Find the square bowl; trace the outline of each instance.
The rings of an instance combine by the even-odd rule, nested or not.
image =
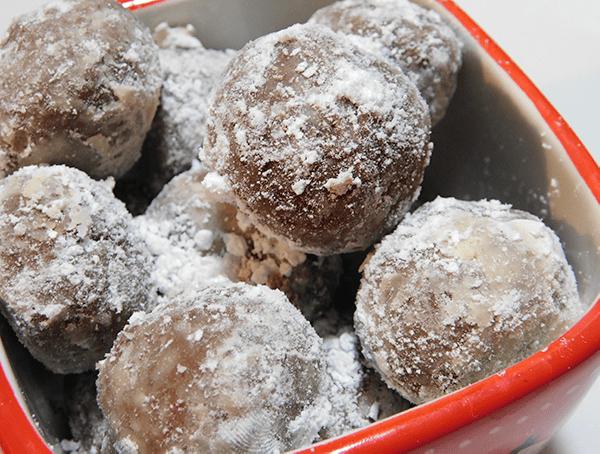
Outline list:
[[[468,200],[496,199],[537,215],[558,234],[577,277],[580,295],[590,310],[575,326],[545,349],[503,371],[440,399],[421,405],[347,435],[324,441],[297,451],[302,453],[349,452],[481,453],[539,452],[557,431],[600,374],[600,170],[583,145],[562,118],[515,63],[451,0],[418,0],[419,4],[437,11],[456,31],[463,44],[463,64],[456,93],[445,117],[432,131],[435,147],[423,184],[421,200],[431,200],[438,195]],[[317,9],[332,1],[222,0],[122,1],[152,28],[164,20],[172,25],[193,24],[205,47],[240,48],[249,40],[306,19]],[[24,352],[7,327],[0,324],[0,453],[52,452],[52,411],[46,399],[55,378],[33,362],[23,360]]]

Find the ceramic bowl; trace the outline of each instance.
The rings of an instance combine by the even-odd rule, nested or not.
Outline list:
[[[361,453],[480,453],[539,452],[555,433],[600,374],[600,181],[600,170],[572,130],[527,77],[495,43],[451,0],[418,0],[419,4],[436,10],[455,28],[463,43],[464,64],[455,96],[446,116],[434,129],[432,137],[435,148],[423,185],[422,199],[431,199],[438,195],[469,199],[496,199],[537,215],[558,233],[577,278],[581,297],[590,310],[574,327],[544,350],[499,373],[447,396],[414,408],[345,436],[325,441],[298,451],[304,453],[346,452]],[[163,20],[173,24],[193,23],[205,47],[240,48],[248,40],[306,19],[317,9],[331,1],[273,0],[165,0],[146,2],[126,2],[151,28]],[[52,411],[44,397],[52,392],[53,380],[43,369],[23,359],[22,351],[7,327],[0,326],[5,349],[0,348],[0,445],[3,453],[50,452],[46,439],[52,431]]]

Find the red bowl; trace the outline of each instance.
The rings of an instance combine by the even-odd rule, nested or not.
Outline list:
[[[557,431],[600,374],[600,197],[600,169],[565,121],[514,62],[451,0],[420,0],[419,4],[436,10],[455,27],[464,44],[464,63],[455,97],[446,116],[433,132],[435,150],[423,184],[423,198],[439,195],[468,199],[495,198],[538,215],[558,233],[578,280],[581,297],[591,309],[574,327],[544,350],[495,375],[435,401],[414,408],[345,436],[325,441],[297,451],[301,453],[351,452],[479,453],[539,452]],[[313,11],[331,1],[304,1],[250,0],[244,1],[176,0],[122,1],[152,28],[163,20],[173,24],[193,23],[206,47],[240,47],[247,41],[274,30],[307,19]],[[51,452],[39,431],[0,342],[0,445],[4,453]]]

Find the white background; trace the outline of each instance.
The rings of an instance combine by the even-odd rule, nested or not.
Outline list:
[[[515,61],[546,96],[576,133],[595,159],[600,163],[600,0],[454,0],[457,4],[479,24],[507,53]],[[600,379],[573,415],[545,450],[543,454],[595,454],[600,452]],[[47,0],[8,1],[0,0],[0,33],[4,32],[13,16],[35,8]]]

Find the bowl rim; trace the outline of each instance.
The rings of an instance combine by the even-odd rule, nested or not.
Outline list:
[[[600,306],[600,298],[581,319],[570,330],[546,348],[526,359],[498,373],[449,395],[411,409],[341,437],[330,439],[296,451],[300,453],[351,452],[406,452],[441,438],[478,420],[516,401],[565,374],[594,355],[600,347]],[[479,45],[522,90],[533,103],[546,123],[564,147],[570,159],[597,201],[600,202],[600,168],[567,123],[534,84],[501,48],[459,7],[452,0],[432,0],[456,18]],[[11,424],[0,424],[0,452],[9,453],[33,452],[50,454],[52,452],[20,404],[7,376],[7,372],[0,366],[0,420]],[[134,10],[161,3],[168,0],[118,0],[127,8]]]
[[[27,452],[46,453],[52,453],[48,446],[22,407],[11,385],[6,372],[0,363],[0,422],[0,451],[6,454]]]

